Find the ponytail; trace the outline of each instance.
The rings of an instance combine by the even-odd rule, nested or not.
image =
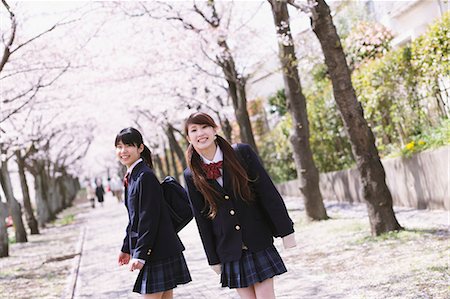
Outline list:
[[[153,169],[153,165],[152,161],[151,152],[149,148],[144,144],[143,143],[144,148],[140,155],[140,156],[144,161],[147,165],[149,167]]]

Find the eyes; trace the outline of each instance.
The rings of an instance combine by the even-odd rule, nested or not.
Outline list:
[[[198,125],[200,126],[195,125],[193,126],[189,129],[189,133],[192,133],[197,132],[198,129],[205,129],[209,127],[212,127],[210,126],[205,124],[203,125]]]
[[[131,148],[136,147],[135,145],[125,144],[120,143],[116,146],[116,150],[128,149]]]

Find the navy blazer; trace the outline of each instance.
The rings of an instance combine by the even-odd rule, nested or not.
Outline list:
[[[150,261],[162,259],[176,255],[183,251],[184,247],[174,230],[167,207],[164,203],[163,192],[159,182],[153,171],[143,162],[139,162],[133,169],[128,182],[128,186],[125,190],[125,204],[128,210],[129,222],[126,231],[126,236],[123,241],[122,252],[131,254],[133,258],[137,258]]]
[[[217,216],[213,219],[208,218],[205,212],[205,201],[203,196],[196,188],[193,182],[192,174],[189,168],[184,171],[184,175],[192,207],[202,242],[210,265],[240,260],[243,245],[253,252],[265,249],[273,244],[273,237],[283,237],[294,232],[293,223],[289,216],[283,200],[256,154],[248,144],[237,144],[233,146],[238,158],[242,163],[251,181],[250,186],[254,196],[254,201],[247,203],[238,195],[233,193],[231,179],[227,173],[226,159],[224,155],[223,188],[214,180],[207,180],[219,193],[220,197],[216,198],[218,205]]]

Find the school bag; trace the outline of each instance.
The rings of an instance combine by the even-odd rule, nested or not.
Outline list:
[[[174,228],[177,233],[183,228],[192,220],[193,216],[192,210],[189,202],[188,195],[186,191],[174,177],[168,176],[162,181],[161,185],[163,190],[164,197]]]

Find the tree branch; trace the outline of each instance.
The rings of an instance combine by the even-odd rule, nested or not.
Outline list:
[[[14,41],[16,32],[17,25],[15,16],[13,12],[11,10],[8,4],[5,0],[1,0],[3,5],[7,10],[9,14],[9,17],[11,21],[11,35],[8,41],[5,46],[2,58],[0,62],[0,74],[3,69],[9,58],[12,53],[10,50]]]

